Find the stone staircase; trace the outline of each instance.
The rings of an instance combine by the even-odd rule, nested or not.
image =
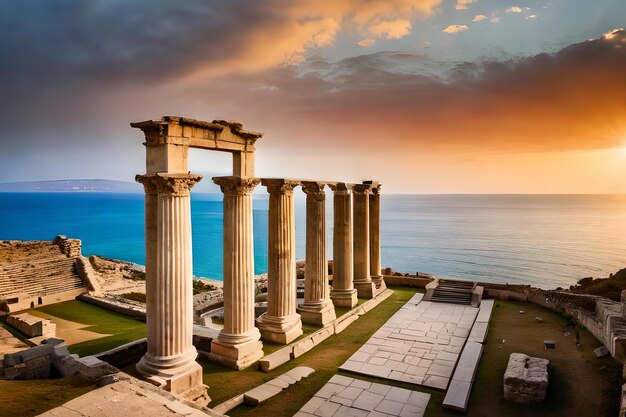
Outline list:
[[[428,301],[449,303],[467,305],[472,305],[472,295],[476,284],[472,282],[456,281],[452,281],[440,279],[437,286],[433,290],[429,297]]]

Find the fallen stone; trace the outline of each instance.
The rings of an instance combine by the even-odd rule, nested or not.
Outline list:
[[[538,358],[519,353],[511,353],[509,360],[504,376],[504,398],[509,401],[521,404],[529,404],[541,402],[545,399],[548,385],[548,369],[549,361],[546,359]]]
[[[604,346],[602,346],[595,349],[594,348],[594,353],[597,358],[603,357],[609,354],[609,353],[608,349]]]

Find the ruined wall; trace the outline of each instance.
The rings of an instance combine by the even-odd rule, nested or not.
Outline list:
[[[30,338],[41,336],[56,338],[56,325],[49,320],[24,313],[23,314],[11,315],[7,318],[7,324],[15,328]]]
[[[81,256],[81,239],[70,239],[63,235],[58,235],[53,242],[54,244],[58,246],[63,254],[70,258],[75,258]]]
[[[626,321],[623,315],[623,304],[599,296],[580,294],[574,294],[562,291],[537,289],[529,286],[509,286],[485,283],[481,283],[485,288],[485,297],[503,300],[511,300],[526,301],[573,317],[607,348],[615,360],[624,364],[626,358]]]

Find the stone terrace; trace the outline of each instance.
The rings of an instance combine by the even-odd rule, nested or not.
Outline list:
[[[422,385],[438,389],[446,389],[458,358],[469,335],[479,310],[473,307],[422,301],[423,294],[417,294],[408,302],[379,330],[371,337],[369,341],[356,352],[342,365],[340,369],[377,377]]]

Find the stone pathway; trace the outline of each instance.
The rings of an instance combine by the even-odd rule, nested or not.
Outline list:
[[[422,417],[430,399],[430,394],[364,381],[335,374],[326,385],[319,390],[311,400],[306,403],[294,417],[338,417],[342,416],[363,417],[384,417],[391,416],[414,417]]]
[[[349,358],[339,369],[377,377],[417,384],[439,389],[446,389],[463,346],[467,339],[479,309],[469,306],[421,301],[424,294],[416,294],[373,335],[370,340]]]

